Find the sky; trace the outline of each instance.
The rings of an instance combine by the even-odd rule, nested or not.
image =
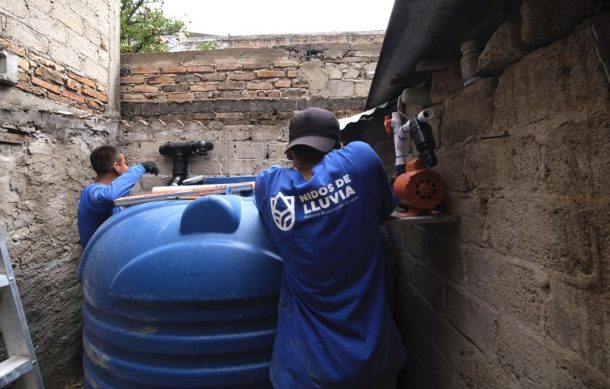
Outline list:
[[[394,0],[303,0],[299,1],[289,0],[165,0],[164,9],[166,16],[182,19],[187,22],[187,31],[219,35],[243,35],[357,31],[386,30]]]

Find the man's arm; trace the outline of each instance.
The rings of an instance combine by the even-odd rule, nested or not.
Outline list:
[[[389,216],[393,212],[396,207],[396,199],[383,166],[380,159],[378,168],[380,177],[381,209],[380,213],[382,218]]]
[[[118,177],[109,184],[92,188],[89,194],[89,200],[92,207],[106,209],[111,209],[114,205],[113,201],[128,194],[136,183],[138,182],[145,172],[144,166],[140,164],[130,167],[125,173]]]

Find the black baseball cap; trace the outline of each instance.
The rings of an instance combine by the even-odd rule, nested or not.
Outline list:
[[[330,151],[339,145],[340,141],[340,133],[339,122],[333,113],[325,109],[317,108],[309,108],[295,113],[290,122],[289,127],[289,143],[286,150],[297,145],[303,145],[308,146],[325,153]]]

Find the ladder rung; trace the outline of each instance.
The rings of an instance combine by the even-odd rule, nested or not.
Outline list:
[[[32,369],[32,364],[29,357],[22,356],[16,356],[8,359],[0,363],[0,387],[4,387]]]
[[[6,275],[0,274],[0,288],[6,286],[10,285],[9,284],[8,276]]]

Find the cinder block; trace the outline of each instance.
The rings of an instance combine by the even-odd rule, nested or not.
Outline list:
[[[610,337],[606,336],[610,328],[610,324],[607,320],[610,303],[610,297],[573,287],[553,278],[550,282],[549,297],[545,306],[546,318],[546,333],[564,349],[576,353],[582,359],[601,372],[609,372],[610,362]]]
[[[464,141],[468,136],[479,135],[489,130],[491,126],[493,115],[493,99],[496,82],[495,78],[485,78],[465,88],[445,101],[443,110],[442,139],[443,145],[447,145]]]
[[[537,46],[550,43],[568,33],[584,19],[592,15],[598,2],[594,0],[561,0],[557,1],[549,0],[524,0],[521,5],[521,13],[522,23],[521,32],[523,41],[528,45]]]
[[[498,75],[509,65],[521,59],[529,50],[522,41],[520,31],[520,25],[514,22],[506,21],[496,30],[485,46],[479,57],[477,68],[477,73],[483,75]]]
[[[464,248],[463,256],[465,263],[467,282],[467,290],[499,312],[509,315],[519,320],[530,328],[536,328],[541,325],[542,315],[542,309],[546,296],[545,288],[547,277],[545,273],[534,265],[526,261],[505,256],[489,249],[482,249],[469,245]]]
[[[540,121],[562,123],[576,117],[582,119],[594,112],[607,110],[607,102],[610,98],[607,82],[598,62],[595,52],[593,36],[589,25],[584,23],[565,38],[537,50],[525,56],[522,60],[505,70],[499,80],[494,99],[494,107],[493,128],[496,133],[507,131],[512,135],[524,128],[529,130],[539,128]],[[537,124],[532,127],[525,127],[530,124]],[[531,86],[535,79],[535,87]],[[588,107],[585,111],[582,107]]]
[[[495,359],[497,355],[497,315],[493,309],[467,292],[447,284],[446,293],[446,302],[447,314],[450,322],[463,334],[476,344],[478,348],[482,350],[489,359]]]

